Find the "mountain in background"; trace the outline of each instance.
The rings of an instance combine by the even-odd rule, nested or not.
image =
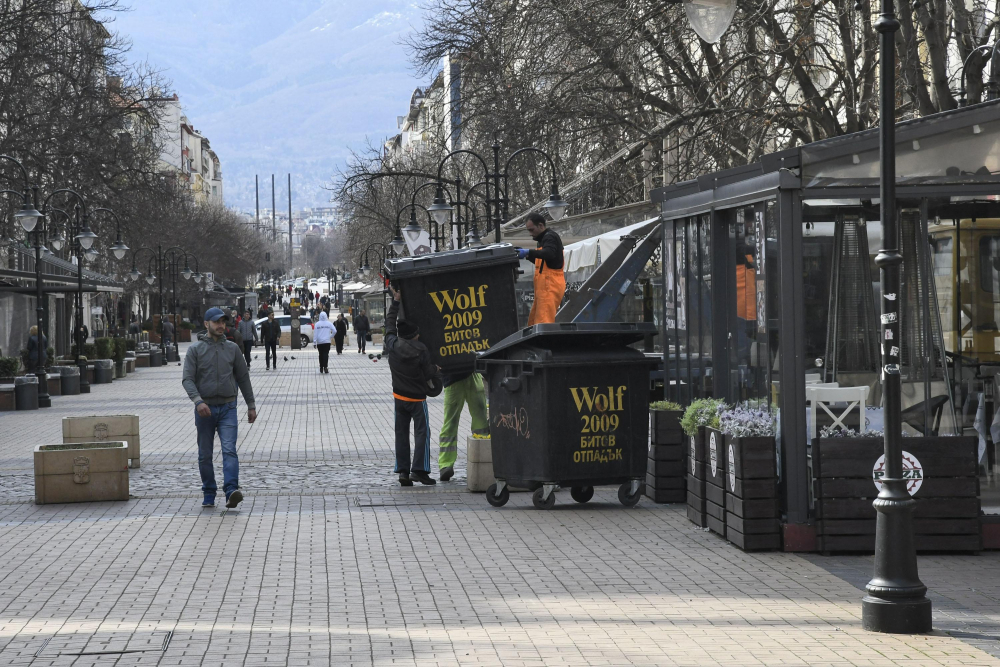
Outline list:
[[[329,205],[330,193],[323,188],[349,155],[349,146],[361,147],[368,137],[377,142],[396,131],[396,116],[405,113],[412,89],[417,85],[400,42],[420,21],[420,11],[415,3],[392,0],[356,2],[341,0],[218,0],[212,3],[190,0],[136,0],[131,11],[110,17],[108,27],[133,39],[133,59],[146,59],[170,79],[193,126],[209,138],[222,163],[226,205],[247,208],[254,207],[254,174],[261,176],[261,207],[271,207],[270,174],[276,174],[278,210],[287,208],[287,173],[293,174],[293,208]]]

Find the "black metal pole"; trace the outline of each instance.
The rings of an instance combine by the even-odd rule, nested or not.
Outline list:
[[[292,208],[291,179],[291,176],[289,172],[288,177],[288,211],[289,219],[288,223],[289,235],[289,266],[293,266],[293,231]]]
[[[165,268],[165,263],[162,251],[162,246],[158,245],[157,252],[158,293],[160,314],[161,316],[160,325],[161,323],[160,338],[161,356],[162,358],[161,365],[167,365],[165,338],[163,334],[163,322],[166,311],[163,301],[163,275]]]
[[[501,209],[502,199],[500,165],[500,144],[495,140],[492,147],[494,162],[494,193],[496,198],[494,209],[495,243],[501,243],[501,228],[503,221],[503,213]]]
[[[877,512],[874,576],[865,588],[869,594],[862,599],[862,623],[865,630],[892,633],[927,633],[932,629],[931,602],[926,597],[926,588],[919,579],[914,541],[912,517],[915,501],[910,497],[902,469],[901,379],[899,369],[899,297],[901,256],[898,246],[895,193],[895,65],[894,36],[899,27],[894,11],[894,0],[881,0],[881,16],[874,25],[880,34],[880,188],[882,247],[875,260],[881,271],[882,307],[882,379],[884,403],[884,474],[880,492],[873,505]]]
[[[272,174],[272,242],[276,242],[276,209],[275,186],[274,174]]]
[[[85,339],[83,335],[84,318],[82,297],[83,293],[83,285],[82,274],[84,257],[83,252],[82,245],[77,239],[76,243],[77,257],[78,281],[77,302],[77,357],[76,362],[80,372],[80,389],[81,393],[90,393],[90,385],[88,375],[88,369],[89,359],[86,363],[80,359],[84,351]],[[76,233],[80,232],[78,227],[73,230]]]
[[[255,174],[255,231],[259,233],[260,231],[259,201],[259,176]]]
[[[51,399],[47,389],[47,374],[43,360],[47,347],[44,331],[44,312],[43,299],[48,298],[43,294],[42,285],[41,254],[41,244],[42,225],[40,224],[36,227],[35,236],[35,269],[36,291],[36,322],[37,330],[36,343],[37,341],[35,372],[38,382],[38,407],[51,407]]]

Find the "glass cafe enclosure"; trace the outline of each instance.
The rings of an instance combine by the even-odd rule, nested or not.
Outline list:
[[[881,429],[880,345],[880,277],[874,259],[881,245],[877,128],[767,155],[759,163],[715,173],[654,191],[664,219],[663,331],[666,396],[682,403],[701,397],[766,400],[778,408],[783,508],[790,523],[806,523],[810,517],[809,501],[807,385],[868,387],[865,427]],[[901,339],[897,344],[903,379],[903,427],[913,435],[974,434],[978,414],[988,441],[981,460],[984,511],[1000,511],[990,499],[997,449],[989,439],[996,377],[1000,370],[1000,102],[989,102],[897,124],[897,193],[901,254]],[[854,428],[862,426],[854,411]]]

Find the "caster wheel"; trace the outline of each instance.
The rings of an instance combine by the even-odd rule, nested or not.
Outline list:
[[[310,342],[309,338],[304,334],[300,334],[300,345],[302,349],[306,349],[308,346]]]
[[[489,504],[494,507],[502,507],[509,501],[509,487],[505,485],[502,491],[497,495],[497,485],[494,483],[489,486],[486,492],[486,498]]]
[[[628,507],[634,506],[639,502],[643,489],[641,484],[634,495],[629,495],[631,485],[630,481],[622,484],[619,488],[618,494],[619,500],[623,506]]]
[[[571,491],[571,495],[574,500],[579,503],[585,503],[591,500],[594,494],[594,488],[591,486],[585,486],[583,487],[572,487]]]
[[[547,501],[543,500],[544,490],[543,488],[538,488],[533,492],[532,499],[533,505],[538,509],[551,509],[555,504],[555,493],[550,494]]]

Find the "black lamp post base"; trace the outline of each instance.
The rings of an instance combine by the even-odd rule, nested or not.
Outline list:
[[[89,383],[85,384],[81,383],[80,388],[80,393],[83,394],[89,393],[91,392],[91,388]]]
[[[866,631],[899,634],[913,634],[926,633],[932,631],[932,605],[930,600],[925,597],[914,599],[892,601],[869,596],[865,596],[862,601],[862,626]]]
[[[44,396],[38,395],[38,408],[44,408],[51,407],[52,404],[50,396],[46,395]]]

